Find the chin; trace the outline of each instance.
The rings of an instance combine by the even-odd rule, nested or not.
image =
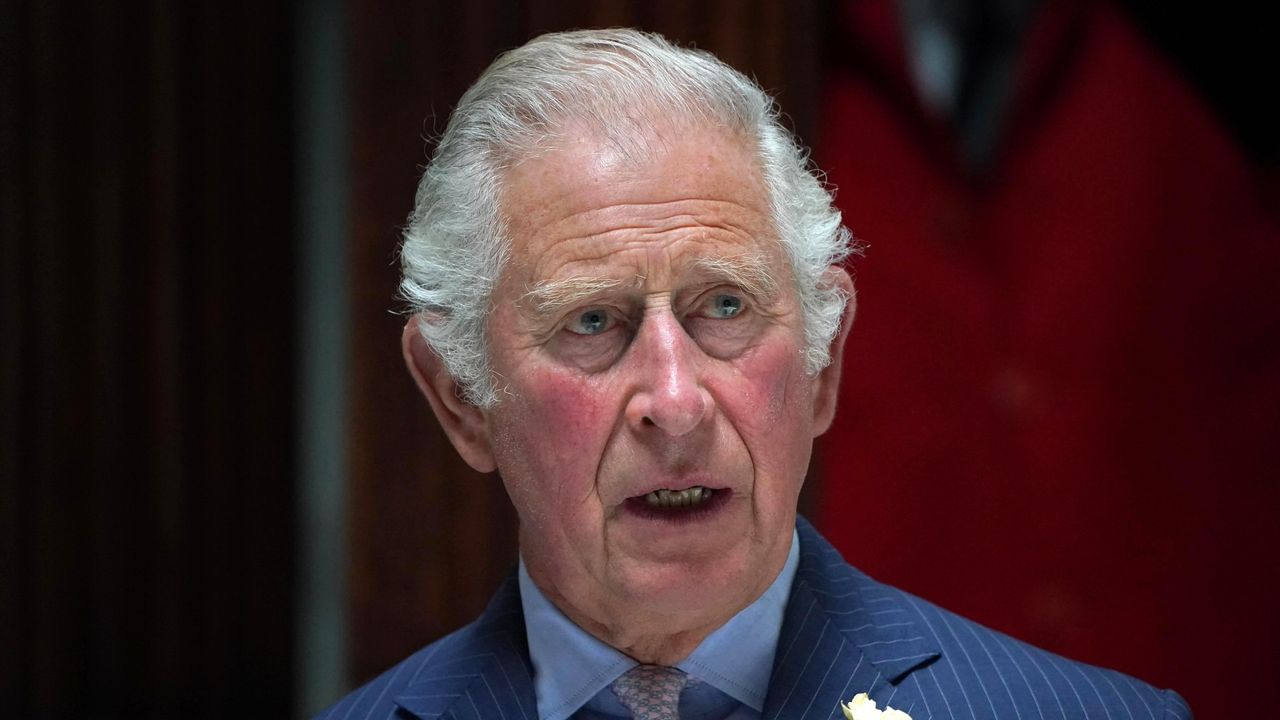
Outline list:
[[[773,576],[763,577],[766,573],[758,569],[758,564],[740,560],[736,562],[722,556],[656,563],[649,562],[640,567],[631,567],[622,580],[624,600],[645,611],[676,615],[688,614],[703,615],[725,614],[727,618],[748,604],[767,587]]]

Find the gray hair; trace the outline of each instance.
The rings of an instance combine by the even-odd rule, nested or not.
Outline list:
[[[754,141],[779,240],[789,260],[804,320],[806,369],[813,374],[830,363],[828,347],[839,326],[847,298],[841,288],[822,282],[826,269],[854,252],[850,235],[804,150],[781,124],[774,101],[750,79],[706,52],[677,47],[660,36],[629,29],[575,31],[543,35],[498,57],[462,97],[423,175],[403,240],[401,293],[419,317],[421,333],[458,384],[466,400],[482,408],[492,407],[499,399],[487,353],[486,319],[491,309],[491,296],[509,254],[510,243],[500,209],[502,173],[515,163],[545,150],[571,122],[586,123],[625,151],[645,151],[646,133],[637,131],[651,115],[730,130]]]

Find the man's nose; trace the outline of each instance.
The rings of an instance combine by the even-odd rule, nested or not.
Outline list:
[[[671,312],[665,310],[648,312],[631,344],[631,370],[637,374],[635,390],[626,407],[626,420],[635,428],[657,427],[670,436],[680,436],[690,432],[711,414],[714,405],[711,395],[702,384],[701,371],[702,351]]]

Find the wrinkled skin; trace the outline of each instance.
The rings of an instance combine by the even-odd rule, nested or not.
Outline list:
[[[842,343],[852,316],[851,304],[832,349],[832,365],[813,376],[804,371],[802,318],[788,267],[770,222],[768,200],[753,153],[739,138],[712,130],[655,132],[654,153],[638,162],[587,136],[514,166],[505,178],[504,209],[514,247],[494,296],[488,341],[501,399],[496,407],[483,411],[459,401],[451,380],[409,322],[403,343],[410,368],[460,454],[479,471],[498,469],[519,515],[521,553],[535,582],[556,605],[584,629],[643,662],[673,664],[690,653],[705,636],[759,596],[780,572],[790,546],[798,496],[814,440],[832,420]],[[714,488],[716,500],[692,513],[646,513],[640,496],[660,488],[679,490],[696,486]],[[846,272],[832,267],[827,279],[853,292]],[[767,270],[773,282],[759,282],[759,270]]]

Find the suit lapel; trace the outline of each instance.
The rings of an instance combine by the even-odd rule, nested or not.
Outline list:
[[[517,581],[514,575],[507,579],[478,621],[464,630],[441,641],[435,653],[426,659],[395,701],[400,708],[424,720],[447,717],[457,720],[537,720],[537,711],[528,659],[527,642]]]
[[[901,682],[910,672],[936,660],[941,654],[914,622],[904,601],[896,590],[873,581],[853,568],[803,519],[798,520],[801,554],[800,563],[787,607],[763,715],[765,719],[812,720],[843,717],[838,705],[865,691],[883,707],[887,704],[910,712],[915,720],[924,720],[923,708]]]

